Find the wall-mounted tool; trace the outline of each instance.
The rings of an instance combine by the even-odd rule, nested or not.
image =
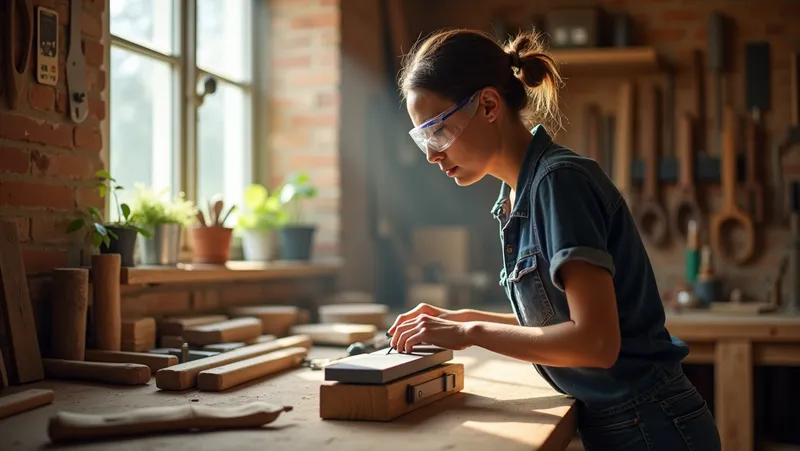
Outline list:
[[[618,104],[615,125],[615,137],[613,181],[617,188],[628,203],[632,203],[631,177],[633,154],[634,124],[635,86],[632,80],[622,82],[618,99]]]
[[[7,21],[3,41],[5,45],[4,53],[5,75],[7,86],[7,96],[10,109],[18,108],[24,94],[23,88],[27,72],[28,62],[30,56],[33,37],[33,25],[32,14],[27,1],[23,0],[6,0],[4,15]],[[21,37],[17,30],[18,26],[22,31]]]
[[[736,263],[742,264],[750,260],[755,251],[755,234],[754,225],[751,217],[739,208],[736,199],[736,181],[737,177],[736,166],[737,157],[735,143],[735,134],[738,127],[736,115],[731,108],[726,108],[725,115],[725,124],[723,136],[723,153],[721,157],[722,204],[719,211],[710,218],[711,243],[714,250],[719,256],[725,256]],[[743,229],[744,241],[740,248],[741,252],[732,252],[724,243],[725,230],[728,223],[736,223]]]
[[[768,42],[751,42],[746,44],[745,52],[746,62],[745,86],[746,108],[751,114],[751,120],[748,121],[746,147],[746,177],[743,189],[752,214],[755,221],[759,223],[763,220],[764,204],[763,191],[759,178],[759,168],[757,155],[761,153],[763,138],[762,116],[770,107],[770,46]]]
[[[791,228],[789,258],[789,278],[791,281],[789,300],[785,307],[784,312],[788,314],[796,315],[800,314],[800,210],[800,182],[795,181],[790,184]]]
[[[772,175],[774,183],[774,191],[773,195],[775,202],[774,208],[775,222],[779,224],[783,223],[785,218],[784,189],[782,169],[780,161],[782,153],[786,151],[794,145],[800,144],[800,52],[793,52],[791,55],[791,83],[790,88],[791,110],[791,123],[784,138],[775,144],[772,150]]]
[[[661,93],[659,87],[653,86],[643,98],[641,104],[646,112],[642,114],[643,124],[641,137],[645,155],[644,156],[646,167],[643,192],[641,202],[635,210],[639,229],[652,245],[660,245],[664,243],[668,235],[668,218],[660,199],[659,184],[659,165],[662,125]]]
[[[69,49],[67,61],[67,82],[69,94],[69,101],[70,115],[73,121],[77,123],[83,122],[88,115],[88,101],[86,89],[85,64],[85,59],[82,51],[81,38],[81,30],[82,0],[71,0],[70,5],[70,30]]]
[[[722,74],[725,68],[725,41],[726,37],[725,28],[725,18],[718,12],[714,12],[710,15],[708,27],[708,64],[713,74],[714,98],[714,115],[715,131],[714,138],[716,155],[721,155],[723,151],[722,137],[724,124],[723,111],[723,99]]]
[[[37,10],[37,35],[36,39],[37,47],[36,75],[37,81],[43,84],[54,86],[57,84],[59,72],[59,34],[58,30],[59,18],[57,12],[47,8],[39,6]]]

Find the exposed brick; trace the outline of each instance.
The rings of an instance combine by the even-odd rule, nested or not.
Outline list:
[[[96,151],[102,150],[103,143],[102,138],[102,134],[98,128],[84,125],[75,127],[74,136],[74,145],[79,148]]]
[[[59,16],[59,21],[60,25],[65,26],[69,24],[70,14],[70,7],[69,0],[57,0],[55,3],[55,9]],[[63,39],[62,42],[66,42]]]
[[[84,10],[81,16],[81,30],[83,34],[92,38],[98,39],[102,38],[103,34],[103,28],[102,23],[99,17],[94,14],[91,14]]]
[[[105,11],[105,0],[84,0],[84,7],[88,7],[101,14]]]
[[[19,148],[7,147],[0,147],[0,173],[27,174],[30,169],[30,155],[27,150]]]
[[[53,9],[54,7],[54,0],[33,0],[33,4],[34,8],[38,6],[42,6],[46,8]]]
[[[106,79],[107,75],[105,70],[100,70],[96,72],[95,83],[92,90],[96,92],[104,92],[106,89]]]
[[[311,113],[307,114],[300,114],[292,117],[291,120],[292,126],[332,126],[338,124],[338,119],[337,115],[333,113],[325,114],[316,114]]]
[[[290,166],[294,168],[316,168],[333,167],[338,164],[338,155],[332,153],[320,154],[311,154],[293,153],[290,157]]]
[[[331,71],[312,71],[298,74],[291,76],[291,85],[297,87],[332,87],[337,86],[338,80],[338,74]]]
[[[21,141],[32,142],[66,148],[72,147],[72,126],[65,124],[57,124],[33,119],[29,117],[13,114],[0,114],[0,137]]]
[[[15,223],[17,227],[18,237],[20,242],[23,243],[30,241],[30,219],[26,217],[11,216],[5,213],[0,209],[0,219],[5,221],[9,221]]]
[[[90,206],[98,208],[102,208],[104,204],[104,199],[99,194],[97,190],[94,186],[84,186],[76,189],[76,198],[78,205],[81,209],[85,209]]]
[[[35,182],[12,180],[0,180],[0,205],[19,207],[46,207],[58,209],[71,209],[73,206],[74,194],[73,188],[66,186],[36,183]]]
[[[89,111],[90,115],[96,119],[101,121],[106,118],[106,105],[105,101],[99,99],[95,99],[91,98],[93,99],[89,99]]]
[[[83,42],[83,49],[86,65],[93,67],[99,67],[103,65],[104,57],[104,47],[102,43],[91,39],[85,39]]]
[[[62,90],[58,92],[56,99],[56,111],[63,114],[67,112],[68,104],[68,91]]]
[[[700,12],[695,10],[685,9],[671,9],[663,12],[661,16],[662,21],[667,22],[686,22],[702,20],[704,16],[700,14]]]
[[[67,266],[68,262],[68,254],[66,250],[60,249],[48,249],[23,247],[22,252],[22,256],[27,275],[40,274],[49,272],[54,268]]]
[[[311,28],[317,28],[332,27],[338,25],[339,21],[339,15],[337,11],[332,11],[322,13],[302,15],[293,19],[291,22],[291,27],[296,29]]]
[[[272,61],[271,66],[275,69],[304,68],[307,68],[311,66],[311,60],[310,56],[306,55],[301,55],[299,56],[290,56],[282,58],[278,58]]]
[[[317,94],[317,105],[321,107],[325,107],[334,106],[338,105],[339,97],[337,92],[325,92]]]
[[[71,154],[56,154],[44,152],[36,150],[31,153],[32,167],[32,174],[42,176],[51,176],[72,179],[85,179],[90,177],[95,173],[94,161],[84,156]]]
[[[686,34],[686,30],[682,28],[664,28],[660,29],[653,29],[648,32],[650,39],[657,41],[674,41],[682,39]]]
[[[29,103],[32,108],[43,111],[52,111],[55,103],[55,90],[53,87],[36,83],[31,83],[29,86]]]
[[[63,242],[71,239],[66,231],[69,224],[74,218],[66,216],[57,216],[49,215],[47,216],[35,216],[31,218],[30,235],[34,243],[41,244]]]

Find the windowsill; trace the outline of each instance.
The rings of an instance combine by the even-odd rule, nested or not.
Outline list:
[[[307,262],[278,261],[270,262],[231,261],[224,265],[215,265],[180,263],[175,267],[155,266],[140,266],[129,268],[122,268],[120,279],[122,285],[178,283],[213,282],[248,280],[290,279],[295,278],[331,276],[335,276],[341,268],[341,261],[332,259]]]

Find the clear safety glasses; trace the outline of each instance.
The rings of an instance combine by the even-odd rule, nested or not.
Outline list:
[[[409,131],[409,134],[420,149],[426,154],[430,150],[436,152],[443,152],[457,139],[477,110],[479,96],[480,90],[458,104],[442,113]],[[461,110],[462,114],[456,115]]]

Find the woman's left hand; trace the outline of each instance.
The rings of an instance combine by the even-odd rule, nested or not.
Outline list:
[[[469,323],[458,322],[428,315],[422,314],[397,326],[390,343],[399,352],[411,352],[415,344],[425,343],[447,349],[462,350],[472,345],[468,340],[467,331],[470,326]]]

